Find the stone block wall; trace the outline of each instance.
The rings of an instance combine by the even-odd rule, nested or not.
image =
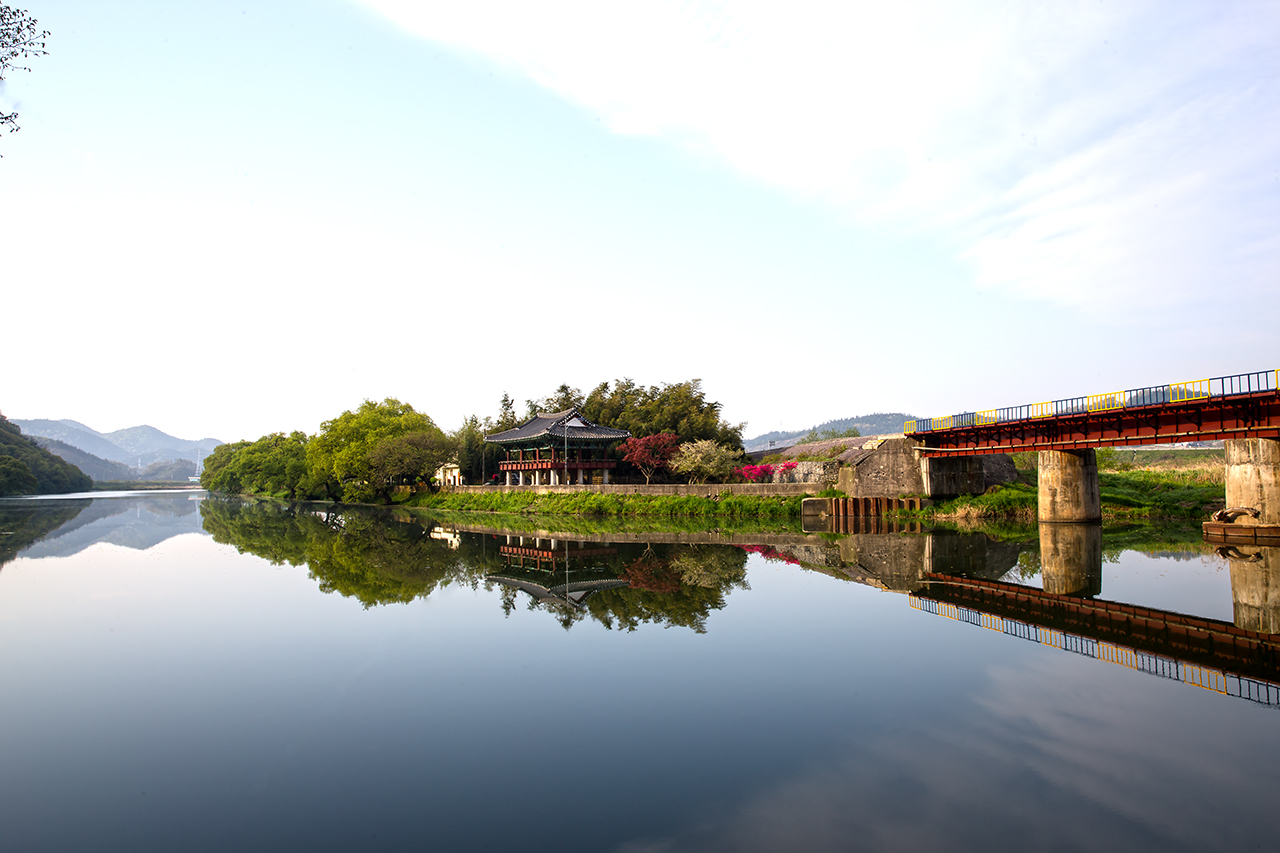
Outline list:
[[[838,479],[840,468],[840,462],[833,460],[823,461],[803,461],[796,463],[796,467],[787,472],[783,472],[780,465],[775,466],[772,482],[777,483],[811,483],[825,488],[834,486]]]
[[[864,497],[897,497],[901,495],[922,495],[927,493],[921,469],[920,461],[914,451],[914,442],[902,438],[885,440],[871,451],[861,456],[851,465],[839,471],[837,488],[849,495]]]

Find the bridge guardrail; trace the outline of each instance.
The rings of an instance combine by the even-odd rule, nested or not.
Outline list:
[[[1110,411],[1176,402],[1182,402],[1280,389],[1280,368],[1271,370],[1168,384],[1002,408],[984,410],[904,422],[904,434],[915,434],[971,426],[980,426],[1090,412]]]

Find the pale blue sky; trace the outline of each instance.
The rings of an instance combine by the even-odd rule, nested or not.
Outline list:
[[[1273,3],[539,3],[448,4],[394,0],[259,0],[255,2],[19,2],[50,31],[49,54],[4,82],[0,105],[21,110],[22,132],[0,136],[4,306],[8,349],[30,369],[0,384],[0,411],[14,418],[71,417],[104,431],[146,422],[182,437],[254,438],[271,430],[309,430],[367,398],[400,397],[452,430],[469,414],[494,414],[502,392],[522,402],[567,382],[584,390],[625,375],[649,385],[697,378],[748,435],[876,411],[907,410],[924,416],[1279,367],[1280,251],[1280,8]]]

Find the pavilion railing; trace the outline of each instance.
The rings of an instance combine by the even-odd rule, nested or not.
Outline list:
[[[909,421],[904,424],[904,433],[912,434],[1085,413],[1108,411],[1280,390],[1280,369],[1276,369],[1122,391],[1108,392],[1058,400]]]

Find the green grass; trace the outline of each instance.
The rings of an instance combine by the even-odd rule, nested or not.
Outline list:
[[[1105,471],[1098,473],[1103,519],[1171,519],[1202,520],[1224,504],[1223,476],[1217,467],[1202,464],[1187,467]],[[1028,522],[1036,521],[1038,503],[1034,471],[1020,471],[1022,481],[995,488],[987,494],[956,498],[912,514],[931,519],[953,519],[963,521],[997,518]]]
[[[795,533],[795,524],[791,518],[775,519],[752,517],[716,517],[710,527],[705,517],[655,516],[651,515],[591,516],[537,515],[463,512],[415,508],[394,510],[421,519],[429,519],[446,526],[473,527],[519,530],[529,530],[535,526],[539,530],[551,531],[567,538],[577,535],[703,533],[711,529],[721,534]]]
[[[529,492],[453,492],[416,495],[403,505],[420,508],[464,512],[614,517],[635,516],[706,518],[744,518],[777,519],[791,518],[800,516],[801,496],[745,496],[726,494],[711,498],[695,496],[606,494],[587,492],[540,494]]]

